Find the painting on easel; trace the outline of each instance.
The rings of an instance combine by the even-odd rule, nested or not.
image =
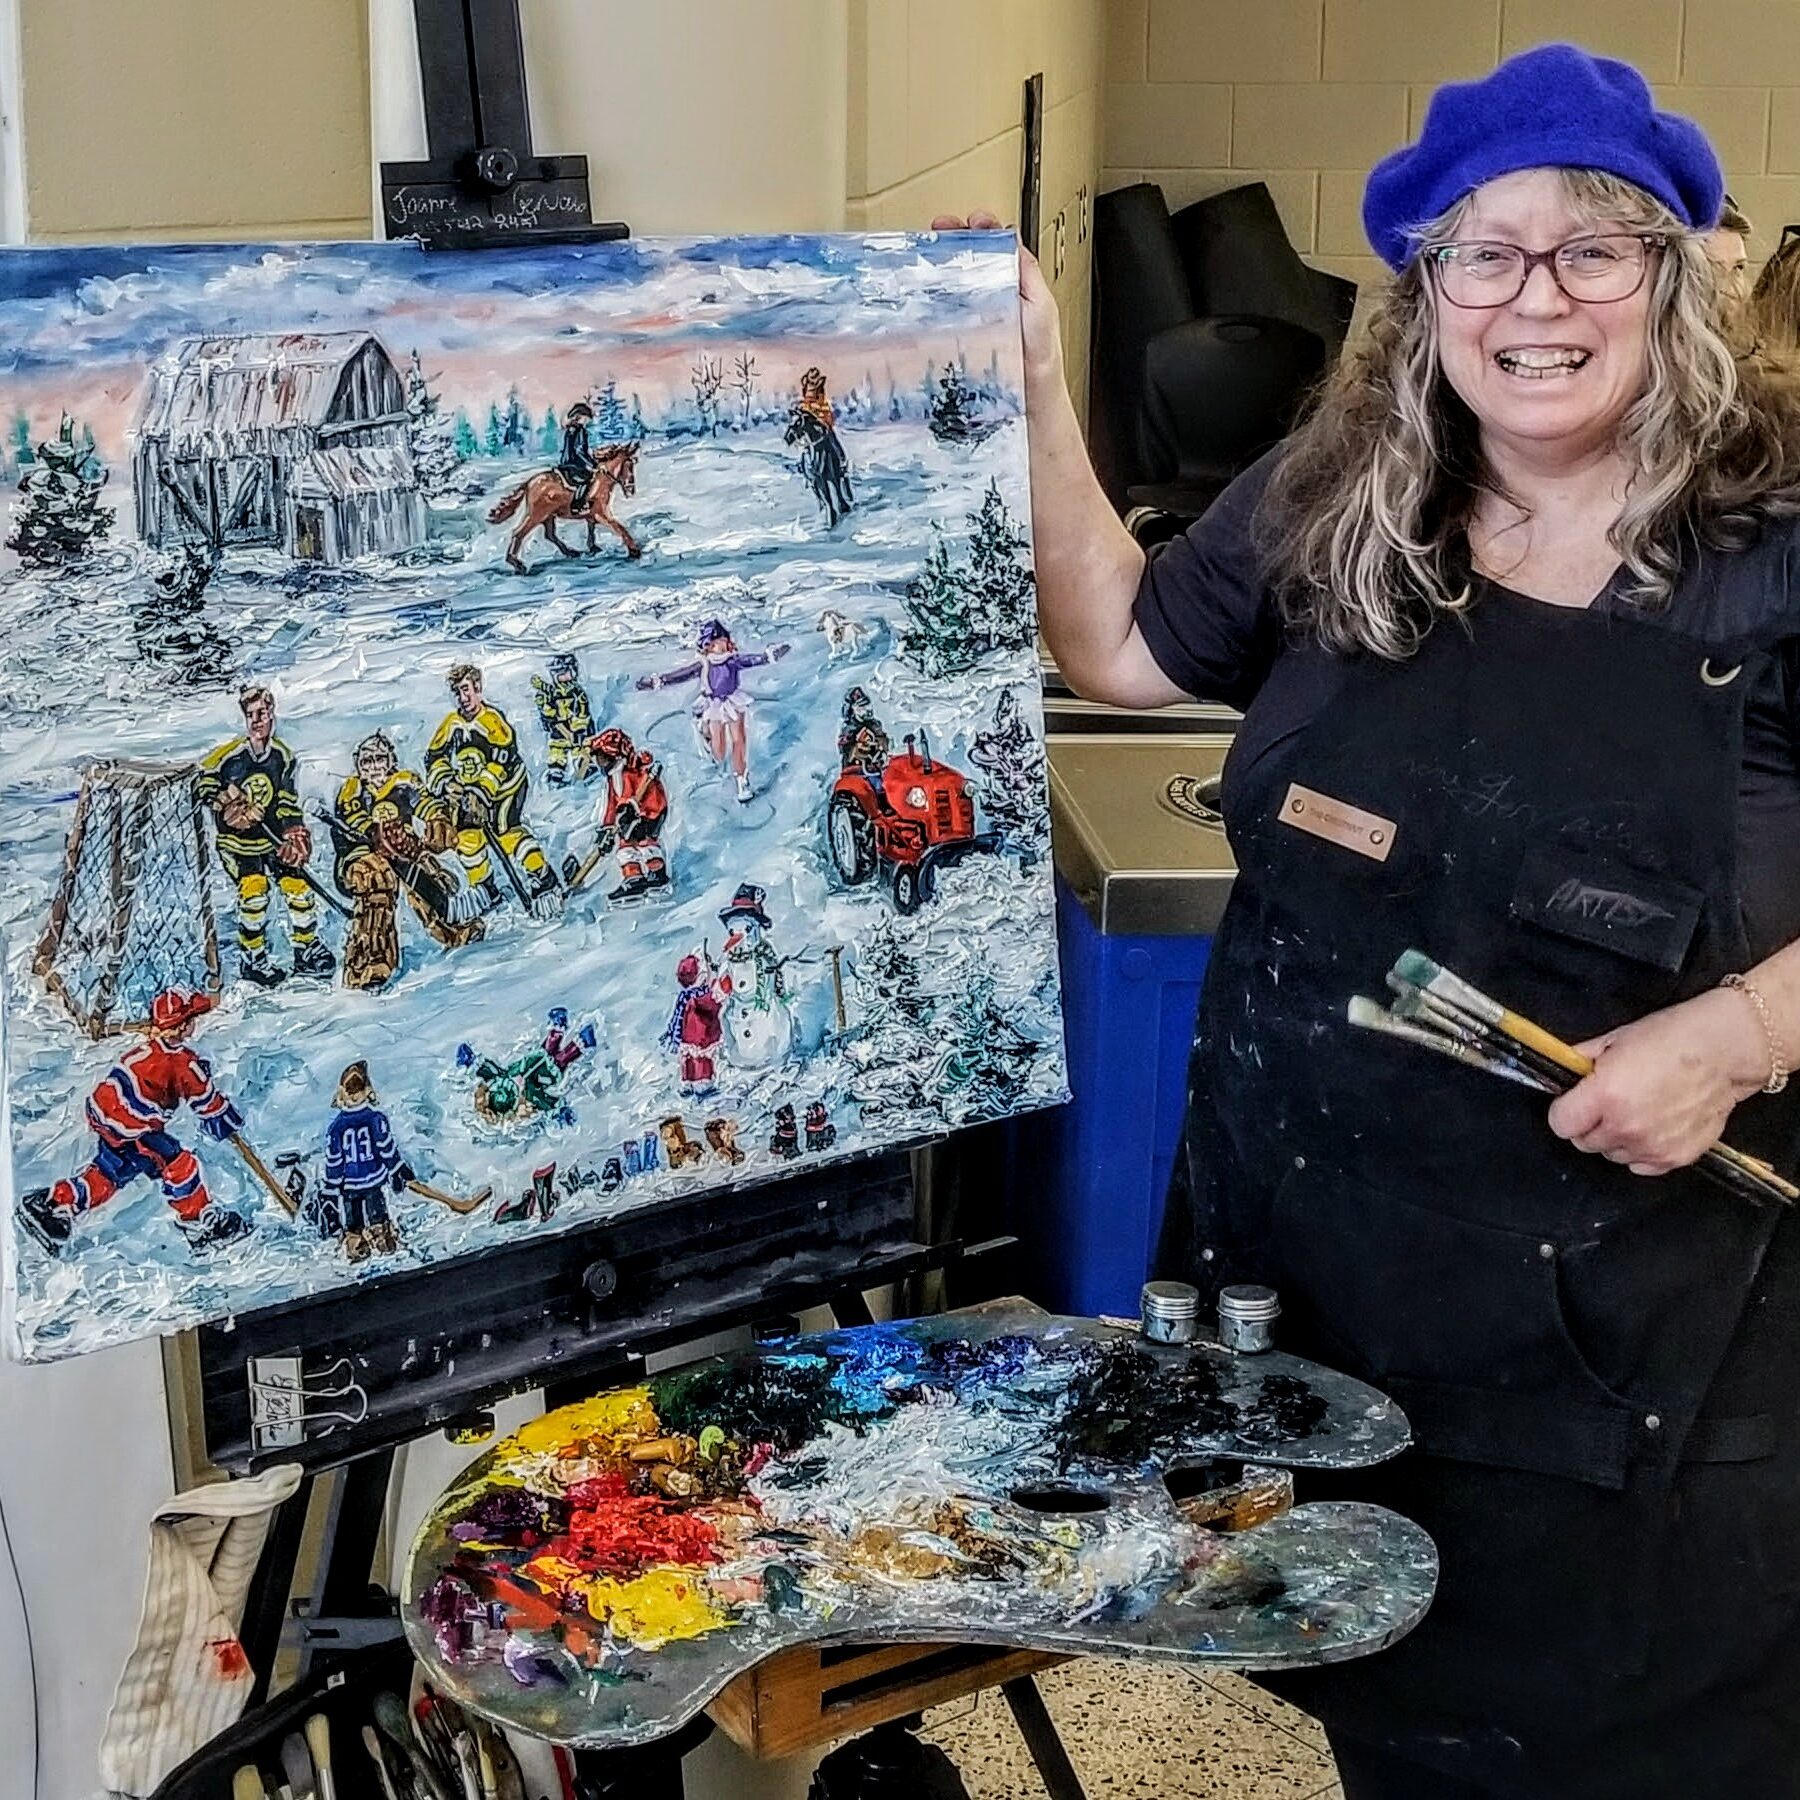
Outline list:
[[[0,559],[0,936],[4,945],[8,1349],[30,1360],[68,1355],[1059,1101],[1064,1095],[1012,239],[975,235],[631,242],[452,254],[399,245],[48,249],[0,253],[0,454],[10,498]]]

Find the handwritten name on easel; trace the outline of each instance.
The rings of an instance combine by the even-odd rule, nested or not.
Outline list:
[[[475,199],[452,192],[397,187],[386,198],[385,213],[391,227],[440,233],[526,232],[538,227],[546,218],[557,217],[567,222],[586,222],[589,204],[581,193],[550,187],[522,187],[488,198]]]

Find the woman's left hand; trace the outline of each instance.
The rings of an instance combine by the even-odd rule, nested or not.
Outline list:
[[[1692,1163],[1720,1136],[1733,1106],[1759,1089],[1768,1076],[1769,1048],[1754,1007],[1742,994],[1717,988],[1577,1046],[1596,1063],[1594,1072],[1552,1103],[1548,1117],[1552,1131],[1582,1150],[1603,1155],[1641,1175],[1660,1175]]]

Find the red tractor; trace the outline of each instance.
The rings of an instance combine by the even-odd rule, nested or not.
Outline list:
[[[846,768],[834,783],[827,811],[826,832],[831,861],[845,884],[859,885],[886,871],[895,907],[909,914],[932,895],[937,869],[976,851],[992,851],[1000,841],[998,833],[975,831],[975,804],[965,775],[933,759],[923,730],[904,739],[905,751],[890,758],[879,771],[857,767]]]

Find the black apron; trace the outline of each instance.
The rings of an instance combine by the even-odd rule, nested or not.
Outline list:
[[[1542,1096],[1347,1025],[1350,995],[1385,997],[1384,974],[1403,949],[1420,949],[1572,1042],[1703,992],[1747,964],[1735,859],[1744,698],[1766,645],[1704,645],[1670,626],[1489,591],[1466,620],[1440,623],[1408,663],[1337,662],[1329,695],[1300,730],[1266,744],[1253,708],[1225,771],[1223,803],[1240,873],[1212,953],[1199,1019],[1189,1112],[1159,1263],[1211,1287],[1264,1279],[1281,1291],[1280,1343],[1384,1387],[1408,1410],[1419,1448],[1336,1489],[1390,1504],[1431,1530],[1443,1556],[1440,1595],[1423,1625],[1395,1650],[1275,1685],[1339,1731],[1505,1793],[1573,1800],[1683,1794],[1730,1774],[1732,1797],[1800,1795],[1800,1251],[1785,1210],[1732,1197],[1690,1170],[1647,1180],[1554,1138]],[[1730,1141],[1792,1167],[1800,1090],[1736,1109]],[[1269,684],[1320,679],[1320,656],[1279,658]]]

